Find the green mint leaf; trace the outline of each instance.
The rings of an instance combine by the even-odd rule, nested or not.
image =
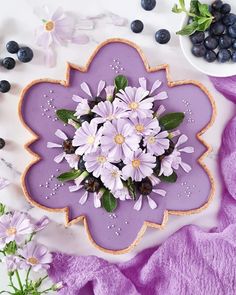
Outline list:
[[[116,92],[120,92],[118,91],[123,90],[128,86],[128,81],[126,77],[122,75],[118,75],[115,79],[115,82]]]
[[[113,195],[111,192],[106,190],[102,197],[102,205],[104,209],[108,212],[112,212],[116,209],[117,205],[117,200]]]
[[[190,4],[190,13],[197,15],[199,15],[200,11],[199,13],[199,9],[198,5],[199,1],[197,0],[192,0]]]
[[[169,176],[168,177],[163,175],[159,176],[159,179],[164,182],[173,183],[175,183],[177,180],[177,174],[174,172]]]
[[[199,24],[195,21],[194,21],[190,24],[189,24],[182,28],[183,29],[179,31],[175,34],[181,35],[185,35],[189,36],[193,34],[193,33],[197,31],[198,25]]]
[[[57,117],[63,122],[67,124],[69,119],[71,119],[77,123],[79,123],[78,119],[76,118],[74,114],[75,114],[75,111],[68,110],[64,109],[59,109],[61,110],[57,110],[56,113]]]
[[[198,31],[203,31],[203,32],[207,30],[210,26],[212,22],[212,19],[210,18],[202,17],[204,18],[200,18],[198,21]]]
[[[4,206],[1,202],[0,204],[0,216],[4,215],[5,213],[6,208],[5,205]]]
[[[179,3],[182,9],[182,10],[186,10],[185,7],[185,0],[179,0]]]
[[[16,253],[17,249],[17,245],[15,241],[11,241],[13,242],[9,242],[6,246],[4,250],[5,253],[9,255],[14,255]]]
[[[182,8],[179,8],[177,4],[175,4],[172,9],[172,12],[177,13],[182,13],[183,12]]]
[[[159,119],[159,122],[162,127],[166,130],[171,130],[177,128],[183,121],[184,117],[184,113],[178,112],[174,113],[170,113],[165,115]]]
[[[211,17],[212,17],[212,16],[209,10],[209,6],[206,4],[201,4],[199,1],[198,3],[198,7],[200,15],[204,17],[204,16]]]
[[[80,170],[71,170],[71,171],[60,174],[60,175],[56,178],[60,181],[64,182],[73,180],[79,177],[82,173]]]

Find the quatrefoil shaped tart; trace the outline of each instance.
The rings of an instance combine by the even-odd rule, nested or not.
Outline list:
[[[147,227],[160,228],[164,227],[170,214],[183,215],[197,213],[206,208],[214,194],[214,181],[203,161],[210,149],[201,136],[212,123],[215,115],[214,100],[204,86],[193,80],[173,82],[170,77],[169,68],[167,64],[151,68],[140,49],[134,44],[125,40],[113,39],[105,42],[98,47],[84,68],[67,63],[66,80],[41,79],[33,82],[22,91],[20,106],[20,116],[24,124],[33,133],[33,139],[25,146],[34,158],[23,174],[22,185],[26,197],[33,205],[46,210],[66,213],[66,225],[82,221],[92,243],[100,249],[115,254],[128,252],[141,238]]]

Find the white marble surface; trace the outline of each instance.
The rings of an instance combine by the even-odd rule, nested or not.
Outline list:
[[[10,40],[15,40],[23,44],[29,45],[34,49],[35,57],[31,64],[18,64],[14,70],[8,71],[0,68],[0,79],[8,79],[13,86],[9,94],[0,94],[0,136],[6,139],[6,147],[0,151],[0,175],[9,179],[13,183],[8,187],[0,192],[0,201],[13,209],[26,210],[36,218],[47,214],[53,220],[48,229],[40,234],[39,240],[47,245],[52,250],[58,250],[81,255],[96,255],[112,261],[123,261],[127,260],[143,249],[160,243],[183,225],[193,223],[205,228],[209,228],[217,224],[216,216],[219,209],[221,190],[217,168],[217,154],[221,139],[221,135],[226,123],[232,116],[234,109],[233,104],[228,101],[215,91],[208,78],[191,67],[184,57],[181,51],[178,38],[174,32],[178,29],[182,16],[171,13],[171,8],[176,0],[158,0],[157,6],[154,11],[148,12],[144,11],[139,4],[140,0],[92,0],[88,1],[82,0],[50,0],[45,1],[33,0],[9,0],[1,2],[0,21],[1,58],[7,54],[3,45]],[[213,94],[216,102],[218,113],[215,123],[203,137],[213,146],[213,151],[205,161],[216,179],[217,192],[214,200],[206,210],[199,214],[183,217],[170,216],[166,229],[161,231],[153,229],[148,229],[140,243],[131,253],[118,256],[114,256],[99,251],[90,244],[82,225],[78,225],[65,229],[63,214],[51,214],[30,206],[26,201],[21,190],[20,175],[32,158],[23,146],[31,137],[21,124],[17,114],[20,90],[32,80],[47,77],[59,79],[64,78],[65,68],[65,62],[69,61],[79,65],[84,65],[97,44],[111,37],[119,37],[129,39],[138,44],[144,51],[152,67],[162,63],[169,63],[171,67],[171,74],[174,80],[183,79],[195,79],[201,81]],[[38,6],[48,3],[53,10],[59,5],[77,17],[100,14],[109,11],[127,18],[127,25],[123,27],[118,27],[108,23],[106,18],[96,21],[95,29],[87,32],[91,38],[90,44],[84,45],[71,45],[57,48],[58,57],[56,67],[50,69],[45,67],[42,62],[42,51],[34,43],[34,29],[41,22],[33,10]],[[168,28],[172,34],[172,38],[168,45],[158,45],[154,39],[155,31],[161,28]],[[131,20],[140,18],[145,23],[145,28],[142,34],[133,34],[128,27]],[[5,269],[0,265],[0,284],[1,288],[5,286]]]

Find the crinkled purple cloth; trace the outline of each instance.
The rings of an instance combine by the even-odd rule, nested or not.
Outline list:
[[[54,253],[54,260],[49,275],[55,282],[63,281],[64,286],[58,293],[62,295],[92,294],[103,295],[134,295],[138,294],[177,295],[236,295],[236,289],[236,116],[228,124],[224,132],[219,158],[224,186],[220,210],[218,218],[219,222],[217,227],[208,232],[204,232],[201,228],[193,225],[185,226],[166,240],[161,246],[143,251],[130,261],[119,264],[113,264],[94,256],[71,256],[60,253]],[[211,78],[216,88],[229,99],[236,103],[236,76],[228,78]]]

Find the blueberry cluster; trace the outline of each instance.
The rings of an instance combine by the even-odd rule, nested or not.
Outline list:
[[[207,31],[203,32],[198,31],[191,35],[190,38],[193,45],[192,50],[193,55],[197,57],[202,57],[208,62],[213,62],[217,60],[218,62],[223,63],[230,61],[236,62],[236,15],[231,12],[231,7],[228,3],[224,3],[220,0],[215,0],[213,4],[209,6],[209,10],[214,18],[213,22]],[[191,22],[191,18],[189,21]]]
[[[19,46],[17,42],[13,41],[9,41],[6,45],[6,48],[9,53],[13,54],[17,54],[17,57],[20,62],[26,63],[31,61],[33,57],[33,52],[31,48],[25,46],[21,47]],[[6,69],[9,70],[13,69],[15,67],[16,63],[15,59],[11,57],[4,57],[0,62],[1,66]],[[1,80],[0,83],[0,92],[5,93],[9,91],[11,87],[10,83],[9,82],[5,80]]]
[[[165,44],[169,42],[171,37],[169,31],[165,29],[159,29],[155,34],[155,40],[160,44]],[[143,31],[144,27],[144,25],[142,21],[140,20],[135,20],[131,22],[131,30],[135,33],[140,33]],[[156,5],[156,0],[141,0],[141,5],[146,11],[150,11],[154,9]]]

